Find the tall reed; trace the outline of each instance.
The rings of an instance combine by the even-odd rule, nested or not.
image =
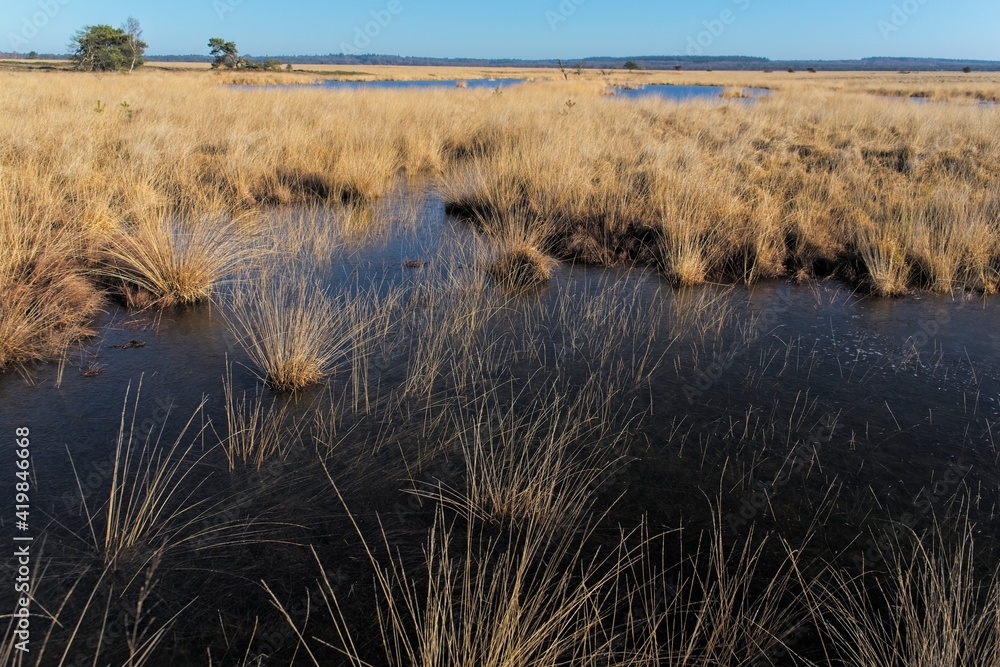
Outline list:
[[[900,540],[885,553],[888,576],[871,583],[872,573],[851,574],[840,570],[822,589],[822,610],[828,632],[842,664],[862,664],[874,667],[921,667],[935,665],[993,665],[1000,661],[1000,590],[995,563],[977,562],[970,526],[960,518],[956,540],[946,540],[943,531],[952,532],[951,528],[936,527],[932,533],[922,535],[903,529]]]

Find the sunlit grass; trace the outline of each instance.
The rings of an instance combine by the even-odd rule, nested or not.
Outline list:
[[[36,222],[17,221],[0,213],[0,245],[4,249],[0,259],[0,370],[35,359],[59,357],[71,345],[82,338],[92,334],[91,320],[100,311],[102,296],[88,280],[83,266],[75,258],[75,245],[66,233],[49,229]]]
[[[98,273],[120,289],[128,304],[133,307],[189,305],[210,299],[220,282],[244,262],[253,256],[251,241],[243,235],[234,222],[214,221],[185,222],[174,216],[146,218],[113,234],[104,253]]]

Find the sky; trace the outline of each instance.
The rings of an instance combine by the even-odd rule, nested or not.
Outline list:
[[[1000,0],[710,0],[696,3],[665,0],[352,0],[293,0],[283,3],[255,0],[0,0],[0,52],[66,53],[72,34],[82,26],[104,23],[119,27],[130,15],[140,20],[151,55],[208,54],[208,38],[217,37],[236,42],[242,54],[253,55],[321,55],[333,53],[373,53],[409,56],[503,58],[578,58],[592,56],[689,55],[744,55],[783,59],[851,59],[874,56],[900,56],[1000,60]]]

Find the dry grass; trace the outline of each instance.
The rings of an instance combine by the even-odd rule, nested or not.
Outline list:
[[[515,291],[522,291],[548,283],[558,262],[543,251],[542,246],[545,242],[547,226],[543,223],[515,219],[496,221],[479,221],[479,225],[485,228],[492,241],[492,252],[486,268],[489,275],[502,288]]]
[[[382,564],[381,549],[367,548],[376,572],[376,587],[379,605],[378,628],[384,653],[374,660],[379,664],[429,667],[457,665],[481,665],[485,667],[548,666],[583,664],[599,650],[593,645],[601,640],[601,615],[596,607],[614,574],[601,574],[601,563],[584,561],[575,540],[551,541],[534,534],[533,525],[525,525],[516,537],[522,544],[507,548],[491,540],[479,541],[472,530],[461,532],[447,523],[440,511],[426,541],[425,562],[412,571],[392,554],[391,544],[383,542],[390,563]],[[343,615],[337,595],[325,574],[320,583],[321,611],[342,641],[335,649],[349,665],[374,664],[357,647],[350,624]],[[300,619],[293,618],[272,592],[273,602],[284,614],[300,641],[303,654],[317,667],[329,663],[322,658],[324,646],[308,637]],[[323,562],[317,555],[317,563],[323,571]]]
[[[732,543],[717,524],[694,556],[657,564],[627,536],[610,549],[592,549],[593,485],[617,450],[611,445],[597,457],[580,444],[618,440],[599,429],[613,421],[602,409],[649,380],[660,364],[651,342],[664,320],[694,326],[704,348],[729,322],[726,297],[678,290],[670,313],[613,290],[512,315],[509,296],[489,287],[487,243],[496,240],[492,277],[516,288],[545,281],[555,259],[611,266],[651,265],[677,286],[833,274],[887,296],[919,289],[997,291],[1000,272],[999,110],[958,103],[918,104],[884,98],[883,92],[940,89],[939,100],[993,99],[1000,82],[984,76],[948,80],[818,75],[635,73],[633,82],[715,83],[738,89],[767,84],[774,94],[753,104],[722,99],[677,104],[608,98],[596,73],[502,90],[361,91],[238,89],[209,73],[148,71],[129,77],[89,77],[66,73],[4,73],[0,99],[9,113],[0,135],[0,229],[4,251],[0,266],[0,366],[56,355],[85,333],[98,305],[98,280],[124,285],[132,306],[169,305],[218,298],[253,367],[273,389],[296,391],[349,367],[355,405],[387,432],[412,409],[421,463],[445,452],[459,460],[459,479],[417,491],[434,502],[433,525],[416,557],[383,529],[378,549],[363,543],[375,573],[379,664],[772,664],[805,618],[795,585],[800,553],[772,562],[752,536]],[[853,664],[977,664],[995,660],[996,590],[973,579],[968,549],[954,554],[926,545],[875,598],[846,576],[822,593],[829,632]],[[200,499],[193,445],[204,433],[138,440],[127,410],[123,412],[107,502],[84,507],[93,553],[107,572],[150,569],[160,555],[207,538],[222,541],[233,522],[204,522],[214,509]],[[310,269],[371,238],[385,220],[377,205],[403,176],[430,180],[455,214],[500,222],[447,262],[434,262],[407,284],[407,307],[395,319],[395,295],[375,298],[380,291],[332,294]],[[217,464],[257,468],[287,453],[282,411],[226,388],[227,431]],[[554,371],[585,369],[592,378],[586,406],[544,394],[532,411],[501,401],[497,381],[519,382],[520,363]],[[334,587],[323,571],[320,600],[331,623],[319,640],[289,611],[300,658],[319,664],[332,632],[350,663],[362,665]],[[401,367],[383,375],[397,386],[391,400],[369,402],[368,359],[391,329],[401,340],[386,356]],[[228,292],[217,287],[257,247],[268,249],[268,261]],[[503,327],[522,327],[540,335],[519,349]],[[483,388],[482,405],[447,402]],[[388,448],[380,433],[371,450],[382,456]],[[271,235],[262,245],[249,232]]]
[[[129,393],[125,397],[116,445],[110,492],[106,503],[91,510],[81,492],[89,531],[97,552],[113,571],[124,564],[144,566],[153,559],[159,558],[166,550],[178,548],[186,542],[205,537],[190,529],[205,520],[204,507],[191,499],[199,486],[189,480],[198,465],[189,458],[205,427],[189,434],[202,406],[195,411],[173,442],[165,446],[161,445],[162,431],[143,436],[136,430],[141,382],[129,415]]]
[[[159,560],[149,563],[136,579],[117,586],[111,568],[84,569],[68,581],[59,581],[52,573],[54,560],[46,557],[42,552],[35,552],[36,562],[47,561],[44,567],[36,566],[33,576],[31,634],[28,652],[14,648],[18,639],[12,634],[16,623],[13,615],[0,639],[0,662],[11,667],[69,667],[87,659],[93,664],[103,661],[128,667],[140,667],[157,664],[157,652],[163,648],[179,618],[190,604],[169,618],[157,618],[148,608],[156,606]],[[114,612],[119,606],[127,607],[128,623],[122,623],[122,616]],[[92,624],[102,629],[99,635],[88,634]]]
[[[462,488],[450,488],[438,479],[435,486],[417,485],[415,492],[457,512],[470,520],[497,525],[535,525],[551,532],[577,521],[588,508],[599,479],[623,464],[625,430],[610,435],[603,430],[615,420],[607,413],[608,407],[598,399],[600,393],[585,386],[573,400],[557,389],[535,396],[525,406],[523,396],[502,397],[496,392],[476,397],[455,419],[453,441],[465,471]]]
[[[800,552],[789,549],[775,564],[765,556],[769,540],[756,538],[753,533],[730,542],[721,529],[722,516],[716,516],[714,526],[703,535],[695,553],[675,564],[654,560],[649,550],[634,569],[638,572],[633,586],[626,585],[623,596],[630,600],[631,613],[618,640],[630,646],[628,659],[620,664],[679,667],[712,667],[718,665],[778,665],[807,664],[799,655],[801,648],[794,645],[798,637],[809,631],[812,621],[805,607],[798,577]]]
[[[219,439],[231,471],[242,465],[249,466],[260,471],[265,464],[276,457],[284,457],[295,444],[301,441],[298,424],[291,420],[286,405],[280,405],[274,399],[265,407],[265,399],[258,390],[252,397],[245,392],[238,396],[233,387],[231,369],[225,380],[224,391],[226,422],[225,436]]]
[[[101,307],[102,295],[87,278],[85,268],[75,258],[76,250],[72,241],[67,235],[54,230],[34,226],[0,214],[0,287],[0,371],[34,359],[58,357],[73,343],[94,333],[89,326]]]
[[[877,667],[920,667],[994,665],[1000,661],[1000,589],[995,566],[990,563],[986,577],[977,569],[973,541],[968,525],[960,521],[958,539],[950,543],[938,531],[923,538],[903,530],[907,544],[898,544],[888,556],[889,578],[874,587],[859,578],[840,573],[825,588],[825,614],[828,628],[844,664]]]
[[[857,240],[857,251],[866,269],[871,289],[876,294],[889,297],[903,295],[907,290],[911,268],[907,259],[906,246],[898,233],[898,226],[894,224],[894,228],[867,228],[860,231]]]
[[[326,572],[327,564],[314,552],[320,571],[318,624],[332,626],[336,642],[324,641],[306,626],[310,619],[295,618],[271,590],[272,601],[291,626],[311,664],[322,665],[335,653],[354,666],[373,664],[437,666],[620,665],[624,667],[806,664],[797,657],[793,642],[812,621],[798,602],[797,556],[789,553],[774,570],[764,564],[764,542],[755,542],[752,536],[732,546],[725,543],[717,524],[695,555],[678,566],[652,557],[658,539],[650,539],[644,528],[625,534],[602,556],[585,556],[584,547],[590,532],[576,522],[577,530],[555,536],[528,518],[507,534],[491,537],[480,533],[476,521],[465,528],[449,524],[440,508],[426,539],[422,564],[405,563],[382,533],[383,544],[373,548],[361,535],[375,571],[380,647],[364,649]]]
[[[100,275],[118,288],[129,307],[138,308],[190,305],[210,299],[219,283],[252,256],[251,242],[243,235],[234,222],[205,221],[186,223],[174,216],[164,215],[142,220],[113,233],[101,258]]]
[[[227,320],[235,336],[268,386],[278,391],[297,391],[321,381],[333,372],[354,344],[354,335],[346,308],[350,306],[329,296],[316,277],[307,272],[283,272],[266,270],[242,282],[235,291]]]
[[[609,99],[601,94],[614,75],[588,71],[565,80],[542,80],[503,90],[339,91],[312,88],[252,89],[233,87],[211,72],[151,70],[129,77],[86,77],[66,72],[7,72],[1,100],[11,112],[0,134],[0,168],[4,172],[3,213],[6,237],[40,225],[54,231],[36,244],[50,283],[75,285],[63,300],[41,299],[53,307],[28,312],[36,287],[6,271],[4,291],[14,295],[3,321],[6,360],[51,356],[82,331],[94,308],[78,272],[81,262],[124,285],[135,305],[183,303],[204,298],[250,241],[221,219],[275,205],[351,201],[350,223],[362,231],[376,222],[363,205],[389,193],[397,176],[437,178],[452,212],[545,221],[529,245],[509,254],[504,273],[527,267],[530,280],[544,278],[544,255],[605,265],[657,263],[676,284],[835,274],[888,295],[915,288],[996,291],[1000,264],[997,224],[1000,194],[993,177],[1000,168],[1000,145],[993,130],[1000,109],[956,104],[917,104],[885,98],[880,92],[942,91],[932,97],[994,99],[1000,86],[995,75],[936,75],[638,72],[627,75],[636,83],[708,83],[739,90],[766,85],[773,95],[757,102],[715,100],[684,103]],[[497,76],[497,72],[377,71],[372,78]]]

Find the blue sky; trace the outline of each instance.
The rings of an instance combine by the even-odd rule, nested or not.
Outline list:
[[[261,0],[3,0],[0,4],[0,51],[63,53],[73,32],[83,25],[103,23],[119,26],[130,14],[141,21],[151,54],[207,54],[207,40],[213,36],[235,41],[243,53],[254,55],[288,55],[357,52],[446,57],[576,58],[593,55],[662,55],[687,54],[764,56],[776,59],[827,59],[875,56],[920,56],[1000,60],[1000,2],[996,0],[827,0],[823,2],[780,0],[710,0],[703,2],[636,0],[488,0],[479,2],[450,0],[304,0],[280,3]]]

